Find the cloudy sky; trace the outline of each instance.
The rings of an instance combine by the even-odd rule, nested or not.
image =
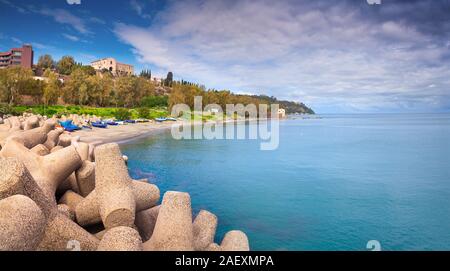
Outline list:
[[[355,0],[341,1],[321,0],[307,1],[203,0],[167,1],[145,0],[47,0],[0,0],[0,51],[28,42],[34,46],[36,55],[50,53],[57,59],[68,53],[86,64],[95,59],[110,56],[134,65],[137,71],[148,67],[156,75],[164,76],[169,71],[173,71],[176,78],[202,83],[211,88],[226,89],[241,93],[253,93],[273,95],[280,98],[304,102],[320,113],[383,112],[435,112],[450,111],[450,0],[426,0],[411,1],[391,0]]]

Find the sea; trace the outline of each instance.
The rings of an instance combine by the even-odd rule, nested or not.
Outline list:
[[[279,122],[279,145],[275,150],[261,150],[261,139],[174,139],[170,131],[121,144],[121,149],[129,158],[130,175],[134,178],[146,178],[160,188],[162,196],[165,191],[183,191],[190,193],[194,215],[204,208],[218,216],[218,227],[215,241],[219,244],[227,231],[242,230],[248,235],[251,250],[264,251],[335,251],[350,250],[361,251],[377,249],[393,251],[414,250],[450,250],[450,114],[349,114],[345,115],[320,115],[306,118],[299,116],[289,117]],[[268,124],[264,122],[237,123],[249,129]]]

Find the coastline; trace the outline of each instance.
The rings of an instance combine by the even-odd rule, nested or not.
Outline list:
[[[81,130],[67,133],[72,136],[79,136],[81,142],[97,145],[108,143],[116,143],[120,144],[134,140],[156,135],[171,129],[173,125],[180,126],[187,122],[179,121],[178,122],[150,123],[138,123],[126,125],[114,126],[109,126],[106,129],[93,127],[92,130]],[[215,121],[215,124],[240,123],[245,122],[258,121],[258,119],[237,120],[229,119],[221,121]],[[194,126],[204,124],[199,122],[196,122],[188,124]]]

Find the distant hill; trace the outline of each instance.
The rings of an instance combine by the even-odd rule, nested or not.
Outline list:
[[[283,100],[279,100],[275,97],[271,97],[264,95],[252,95],[252,97],[258,98],[266,101],[269,103],[275,103],[279,104],[281,108],[285,109],[287,114],[299,113],[306,114],[315,114],[315,113],[312,109],[305,105],[305,104],[292,101]]]

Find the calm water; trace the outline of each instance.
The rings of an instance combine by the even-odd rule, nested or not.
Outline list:
[[[450,250],[450,114],[431,114],[427,115],[362,115],[326,116],[322,119],[292,120],[282,121],[280,125],[280,145],[277,151],[259,151],[259,140],[173,140],[168,132],[152,138],[122,144],[122,151],[130,157],[129,164],[133,178],[146,177],[159,186],[162,192],[169,190],[187,191],[191,194],[194,213],[203,208],[209,210],[219,216],[219,226],[216,239],[219,243],[225,232],[232,229],[240,229],[247,233],[253,250],[366,250],[367,241],[374,239],[380,241],[383,250]]]

